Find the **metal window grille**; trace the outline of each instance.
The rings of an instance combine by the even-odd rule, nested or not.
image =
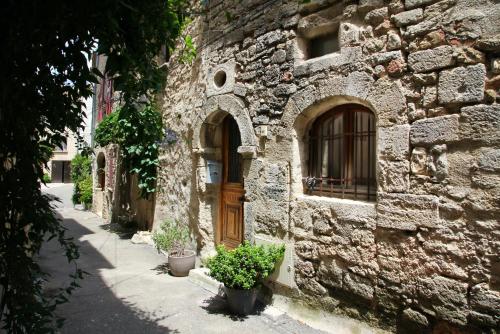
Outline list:
[[[375,119],[373,113],[367,108],[357,105],[343,105],[326,112],[315,121],[310,131],[309,146],[308,177],[304,178],[305,193],[314,195],[367,200],[372,201],[376,199],[375,160]]]

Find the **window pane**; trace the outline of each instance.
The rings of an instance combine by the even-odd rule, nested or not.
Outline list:
[[[321,116],[313,125],[311,132],[314,137],[310,142],[310,151],[309,160],[310,166],[309,175],[318,179],[317,187],[312,190],[316,194],[352,198],[375,199],[376,190],[375,171],[375,120],[373,114],[362,106],[346,105],[335,109]]]

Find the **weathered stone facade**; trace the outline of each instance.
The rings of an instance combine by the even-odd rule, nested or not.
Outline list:
[[[500,107],[499,103],[500,61],[500,4],[491,0],[404,0],[316,1],[306,4],[294,1],[209,1],[204,14],[188,27],[198,46],[198,56],[193,64],[178,64],[175,54],[170,61],[168,82],[163,103],[165,125],[176,140],[162,149],[159,188],[155,212],[155,225],[167,217],[184,221],[192,227],[200,252],[204,254],[213,250],[218,217],[220,191],[217,185],[206,183],[206,161],[221,161],[220,122],[227,113],[238,122],[242,144],[238,150],[244,158],[244,230],[246,239],[284,242],[289,252],[287,277],[277,281],[290,287],[286,293],[327,309],[407,332],[423,332],[429,330],[493,331],[499,327],[500,293]],[[368,107],[376,117],[377,202],[329,198],[304,194],[301,177],[307,176],[307,133],[312,122],[325,111],[348,102]],[[306,39],[325,31],[338,31],[339,51],[307,60]],[[217,76],[222,69],[225,73],[225,84]]]

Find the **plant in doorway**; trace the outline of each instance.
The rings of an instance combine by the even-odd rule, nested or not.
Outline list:
[[[261,285],[262,281],[273,273],[276,264],[284,257],[285,245],[268,247],[251,245],[248,241],[246,241],[234,250],[228,250],[222,245],[217,247],[217,255],[208,260],[209,275],[224,284],[226,294],[229,306],[232,312],[237,314],[244,315],[251,313],[254,307],[257,295],[257,288]]]
[[[188,227],[177,221],[170,220],[166,220],[160,225],[160,229],[154,232],[152,238],[158,252],[162,251],[168,253],[168,261],[170,272],[175,276],[187,276],[190,270],[195,267],[196,252],[187,249],[190,243],[190,236]]]

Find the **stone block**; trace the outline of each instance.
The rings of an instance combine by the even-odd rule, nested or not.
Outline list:
[[[453,51],[453,47],[449,46],[441,46],[436,48],[432,49],[414,52],[409,54],[408,59],[408,65],[413,71],[417,73],[424,72],[429,72],[438,69],[444,68],[450,66],[454,64]]]
[[[439,77],[438,88],[438,98],[440,103],[445,104],[450,104],[474,102],[481,102],[484,96],[485,80],[486,70],[484,64],[478,64],[465,67],[460,67],[449,70],[442,71]]]
[[[410,133],[410,141],[411,145],[416,146],[421,145],[425,146],[442,143],[450,143],[459,140],[459,115],[454,114],[452,115],[448,115],[415,121],[411,126]]]
[[[370,61],[374,66],[380,64],[385,64],[393,60],[399,60],[403,62],[403,57],[401,51],[397,50],[399,51],[395,51],[383,52],[377,53],[371,56]]]
[[[482,148],[479,152],[477,159],[477,163],[480,170],[490,172],[500,172],[500,148]]]
[[[403,160],[407,160],[409,155],[409,141],[410,125],[406,124],[402,125],[396,125],[391,127],[381,128],[379,129],[378,138],[378,143],[379,155],[388,159],[393,160],[399,161]]]
[[[427,159],[428,161],[427,150],[423,147],[415,147],[412,152],[411,159],[411,171],[413,175],[426,175],[428,174],[427,167]]]
[[[413,231],[421,226],[435,228],[439,218],[438,211],[438,197],[429,195],[397,194],[378,193],[377,214],[378,212],[377,226],[387,228],[401,230],[408,230]]]
[[[285,96],[290,95],[296,92],[297,90],[297,88],[295,84],[278,84],[274,90],[274,95],[277,96]]]
[[[467,283],[436,275],[436,276],[420,278],[418,279],[417,290],[419,298],[425,305],[433,310],[439,318],[460,325],[465,325],[467,322],[468,309],[467,311],[467,291],[468,287]]]
[[[401,27],[409,25],[418,23],[419,22],[423,19],[423,11],[421,8],[417,8],[409,11],[405,11],[397,14],[391,17],[397,27]]]
[[[480,39],[476,42],[475,47],[483,51],[497,52],[500,51],[500,34],[497,34],[497,35],[485,37]]]
[[[308,261],[304,261],[298,260],[295,263],[295,272],[302,276],[303,277],[314,277],[316,272],[312,263]]]
[[[316,96],[317,92],[314,86],[307,86],[307,87],[300,91],[294,94],[291,98],[294,102],[298,110],[304,110],[308,107],[315,103],[317,98]]]
[[[500,309],[500,293],[497,291],[488,288],[488,284],[484,283],[472,286],[470,294],[470,304],[473,309],[482,313],[498,314],[498,312]]]
[[[486,144],[491,144],[500,142],[500,105],[474,105],[476,106],[464,107],[461,109],[460,132],[461,137],[465,139]]]
[[[215,95],[219,95],[228,93],[233,91],[235,84],[235,72],[236,70],[234,62],[226,62],[228,63],[221,64],[211,68],[209,68],[207,75],[207,89],[206,93],[208,97]]]
[[[405,0],[405,5],[406,9],[411,9],[416,7],[420,7],[425,5],[432,4],[432,3],[438,1],[436,0]]]
[[[393,33],[389,32],[387,36],[387,44],[386,46],[388,51],[399,49],[401,48],[401,40],[400,36],[396,33]]]
[[[384,19],[388,17],[388,8],[386,7],[381,7],[383,8],[378,8],[371,11],[367,13],[365,17],[365,21],[369,22],[372,25],[376,25],[381,23],[385,20]]]
[[[384,5],[384,1],[382,0],[360,0],[359,3],[358,7],[358,11],[363,14],[363,13],[367,13],[367,12],[375,9],[379,7],[383,7]]]
[[[325,259],[320,262],[318,270],[318,278],[320,283],[325,286],[333,288],[341,288],[343,280],[343,274],[344,272],[341,267],[337,265],[336,261],[332,259]]]
[[[318,82],[318,87],[320,98],[321,99],[327,98],[333,96],[342,95],[346,95],[347,77],[338,75],[332,77],[328,79],[322,80]]]
[[[284,62],[285,62],[286,58],[286,51],[282,49],[279,49],[273,54],[272,59],[271,59],[273,63],[277,63],[280,64]]]
[[[401,90],[399,82],[386,78],[381,78],[372,87],[367,99],[372,105],[375,111],[377,118],[377,125],[380,127],[384,127],[391,126],[395,124],[403,124],[407,122],[407,119],[405,97]]]
[[[368,93],[370,88],[373,84],[374,80],[371,75],[370,75],[365,72],[351,72],[347,77],[346,82],[345,95],[356,97],[361,99],[365,99]]]
[[[333,199],[334,198],[318,197],[305,196],[300,198],[301,207],[296,210],[302,212],[304,218],[313,216],[316,211],[324,209],[327,206],[335,216],[337,220],[354,222],[362,224],[367,228],[371,229],[375,229],[375,223],[376,213],[374,203],[369,203],[349,200]]]
[[[422,101],[422,106],[425,108],[431,108],[435,106],[437,101],[437,88],[434,86],[428,86],[424,88],[424,93]]]
[[[378,180],[379,190],[384,192],[391,193],[403,193],[408,191],[409,187],[409,179],[410,165],[408,161],[388,161],[380,160],[379,163],[379,176]]]
[[[374,296],[374,288],[371,282],[367,279],[350,273],[346,273],[343,278],[343,289],[344,289],[368,301],[372,300]]]
[[[456,4],[457,0],[440,0],[436,3],[425,7],[424,14],[424,19],[428,19],[442,14],[443,13],[448,9],[454,5]]]
[[[323,296],[327,294],[327,290],[320,284],[315,280],[311,278],[305,278],[297,277],[296,275],[296,281],[299,288],[309,294],[315,296]]]
[[[311,260],[317,260],[318,258],[317,244],[314,242],[306,240],[302,240],[304,241],[299,241],[295,243],[295,251],[298,256],[304,259]]]

